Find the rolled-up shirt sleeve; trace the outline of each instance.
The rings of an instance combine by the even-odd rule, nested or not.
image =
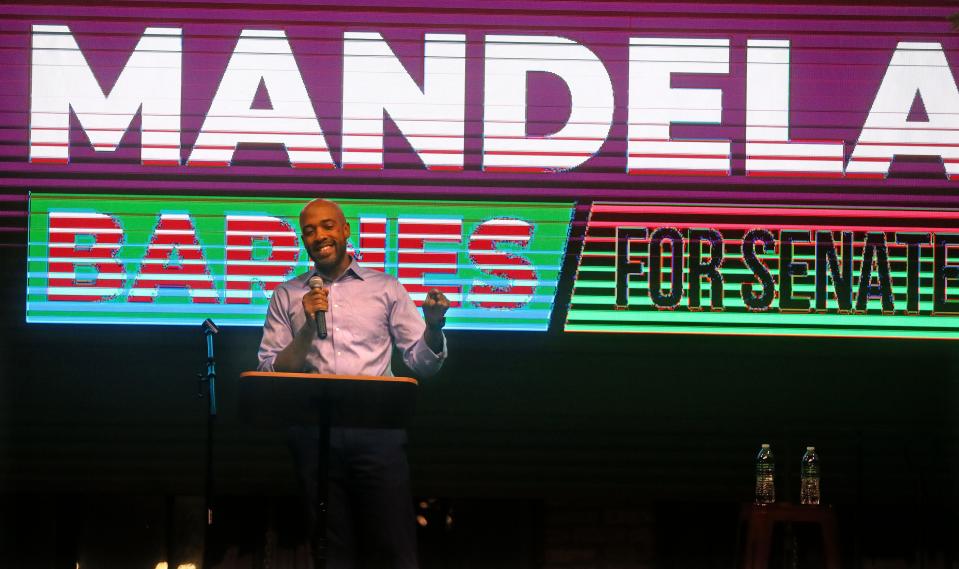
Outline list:
[[[274,371],[274,361],[278,354],[293,341],[293,329],[289,317],[289,312],[287,308],[289,301],[288,292],[282,287],[278,287],[274,292],[270,301],[264,325],[262,338],[258,352],[258,363],[257,370],[262,371]]]
[[[445,335],[443,335],[443,344],[441,352],[437,355],[427,344],[424,337],[426,327],[423,317],[406,291],[399,283],[395,282],[392,292],[392,305],[390,313],[390,330],[394,344],[401,352],[404,362],[416,375],[423,377],[429,377],[436,374],[441,368],[447,356],[447,348]]]

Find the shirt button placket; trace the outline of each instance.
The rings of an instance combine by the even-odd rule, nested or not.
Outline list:
[[[337,334],[331,335],[334,339],[333,345],[334,351],[334,361],[336,362],[338,357],[342,355],[341,351],[339,351],[336,345],[336,340]],[[331,310],[331,322],[334,333],[340,329],[336,325],[336,313]],[[331,308],[338,308],[340,304],[333,302],[332,298],[334,283],[330,287],[330,298]],[[339,373],[337,364],[335,373]]]
[[[334,301],[335,283],[331,283],[329,287],[328,301],[329,307],[328,314],[329,312],[331,327],[336,321],[336,312],[332,309],[336,307]],[[336,334],[330,334],[329,337],[331,345],[333,360],[332,373],[338,373],[338,366],[337,357],[339,353],[336,348],[336,344],[337,338]]]

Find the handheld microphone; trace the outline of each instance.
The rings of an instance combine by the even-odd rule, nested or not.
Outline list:
[[[317,334],[320,339],[324,339],[327,337],[326,316],[326,311],[317,311],[314,315],[317,328]],[[309,279],[308,284],[311,290],[324,288],[325,282],[323,278],[317,275],[315,275]]]

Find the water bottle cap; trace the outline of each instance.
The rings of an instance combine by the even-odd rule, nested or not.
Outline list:
[[[767,449],[770,448],[770,444],[766,443],[762,443],[764,444],[761,444],[761,448]]]
[[[815,451],[815,447],[813,446],[807,446],[806,449],[808,451]]]

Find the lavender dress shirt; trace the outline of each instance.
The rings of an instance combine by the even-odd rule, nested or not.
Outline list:
[[[353,259],[347,270],[332,283],[327,283],[329,290],[329,309],[326,315],[328,335],[326,339],[314,338],[303,371],[328,374],[392,376],[391,361],[394,346],[401,352],[404,362],[419,377],[428,377],[439,371],[447,355],[445,335],[441,354],[434,353],[424,340],[425,322],[409,295],[396,278],[381,272],[362,267]],[[258,356],[260,371],[274,371],[274,360],[302,329],[307,317],[302,306],[301,297],[309,290],[308,281],[317,272],[309,271],[279,285],[274,291],[268,309]]]

